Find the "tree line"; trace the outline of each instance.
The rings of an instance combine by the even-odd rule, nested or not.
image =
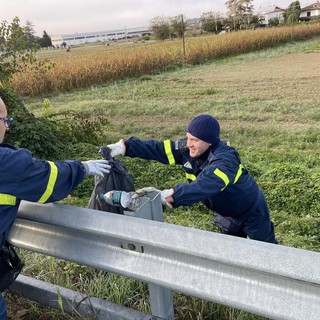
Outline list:
[[[228,0],[225,4],[227,8],[227,13],[215,12],[212,11],[203,13],[199,19],[200,28],[198,28],[198,33],[218,33],[224,30],[228,31],[232,31],[257,28],[261,27],[261,18],[257,15],[254,14],[253,0]],[[180,37],[188,30],[188,20],[182,15],[171,17],[167,17],[161,16],[155,17],[150,20],[150,29],[156,39],[161,40]],[[294,1],[285,10],[283,16],[283,23],[277,18],[273,18],[268,21],[269,26],[276,26],[281,23],[286,24],[298,23],[301,10],[300,1]]]

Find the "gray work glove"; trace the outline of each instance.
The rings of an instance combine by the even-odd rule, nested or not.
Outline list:
[[[111,157],[114,157],[118,155],[125,155],[126,147],[124,141],[124,139],[122,139],[116,143],[107,145],[107,146],[111,151]]]
[[[172,196],[174,193],[174,189],[172,188],[170,189],[165,189],[161,191],[161,200],[163,205],[171,209],[173,208],[173,206],[171,202],[167,201],[168,196],[169,197],[173,197]]]
[[[166,200],[166,198],[171,196],[174,194],[174,190],[172,188],[170,189],[160,190],[153,187],[145,187],[135,191],[135,195],[132,197],[141,197],[147,195],[148,195],[148,193],[156,191],[156,192],[160,192],[161,196],[161,200],[162,204],[163,205],[171,209],[173,208],[172,204]]]
[[[111,166],[110,166],[108,161],[103,159],[99,160],[95,160],[83,161],[82,163],[84,166],[86,173],[86,175],[97,175],[101,177],[104,177],[104,175],[110,173]]]

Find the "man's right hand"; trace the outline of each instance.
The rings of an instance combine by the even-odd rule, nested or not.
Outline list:
[[[124,139],[122,139],[116,143],[107,145],[107,146],[111,151],[111,156],[114,157],[118,155],[125,155],[126,147],[124,141]]]

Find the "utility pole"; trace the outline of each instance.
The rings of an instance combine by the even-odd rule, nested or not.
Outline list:
[[[183,61],[185,65],[186,62],[186,54],[185,39],[185,29],[184,24],[183,13],[181,16],[182,29],[182,33],[183,47]]]

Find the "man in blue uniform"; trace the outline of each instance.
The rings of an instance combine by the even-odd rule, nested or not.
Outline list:
[[[186,130],[186,137],[177,141],[171,141],[141,140],[135,137],[109,145],[112,156],[122,155],[158,161],[162,163],[172,165],[177,164],[182,165],[186,173],[186,177],[189,183],[180,183],[169,189],[161,191],[162,203],[168,207],[175,208],[181,206],[188,206],[202,201],[206,206],[214,211],[214,220],[220,231],[225,234],[267,242],[276,243],[273,224],[270,219],[269,210],[263,193],[253,178],[242,163],[238,152],[225,141],[220,140],[220,125],[215,118],[207,114],[201,114],[192,119]]]
[[[54,162],[36,159],[32,157],[30,151],[22,148],[16,148],[3,142],[5,134],[9,129],[13,123],[13,119],[7,116],[7,108],[2,99],[0,97],[0,257],[3,257],[4,244],[16,217],[19,205],[21,200],[43,203],[53,202],[64,198],[88,175],[98,175],[102,176],[110,171],[110,166],[107,160],[91,160],[82,162],[73,160],[58,162]],[[0,320],[7,320],[6,303],[0,291]],[[0,281],[4,275],[0,273]],[[0,283],[2,288],[4,283]]]

